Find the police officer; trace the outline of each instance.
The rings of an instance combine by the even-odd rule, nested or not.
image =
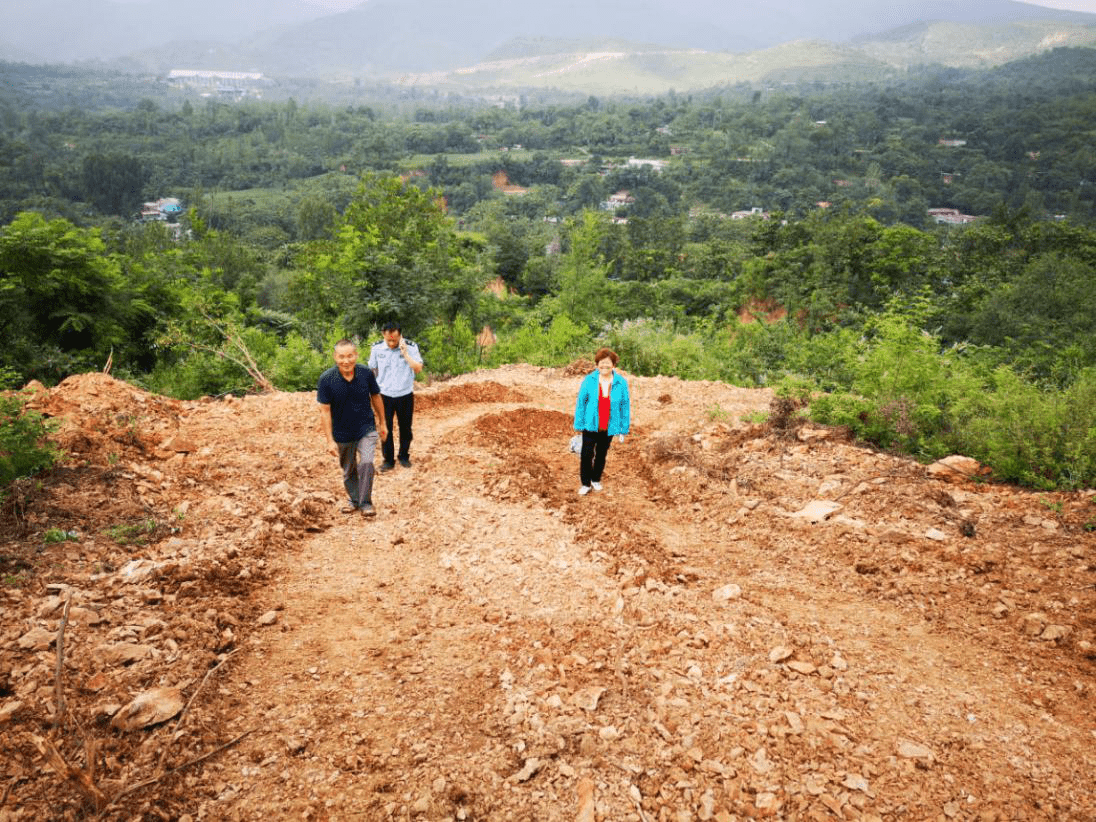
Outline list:
[[[400,323],[390,321],[382,327],[383,339],[372,345],[368,362],[379,384],[384,408],[387,435],[382,444],[383,462],[380,469],[383,473],[394,468],[397,457],[394,447],[393,417],[399,425],[399,444],[398,459],[401,466],[410,468],[409,449],[413,438],[412,427],[415,376],[423,369],[423,362],[416,343],[403,338]]]

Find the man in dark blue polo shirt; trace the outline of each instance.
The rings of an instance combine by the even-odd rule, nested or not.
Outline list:
[[[357,363],[357,345],[352,341],[344,338],[336,344],[334,352],[335,366],[325,371],[318,380],[317,395],[322,430],[326,439],[328,452],[339,459],[349,501],[343,512],[350,513],[357,511],[368,517],[376,516],[372,501],[372,489],[375,472],[374,457],[378,440],[388,437],[379,386],[371,370]]]

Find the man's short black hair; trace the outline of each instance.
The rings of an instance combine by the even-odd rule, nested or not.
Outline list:
[[[393,321],[388,321],[382,326],[382,331],[402,331],[401,327],[399,322]]]

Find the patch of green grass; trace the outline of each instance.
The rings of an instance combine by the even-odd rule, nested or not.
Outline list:
[[[730,419],[730,414],[726,411],[717,403],[716,403],[706,408],[706,413],[710,422],[725,422]]]
[[[1058,514],[1063,514],[1063,506],[1061,502],[1052,502],[1044,497],[1039,499],[1040,504],[1048,510]]]
[[[761,424],[765,422],[769,419],[769,413],[764,411],[753,411],[740,416],[741,421],[752,424]]]
[[[146,544],[148,537],[157,527],[156,521],[152,518],[134,523],[126,523],[110,526],[102,532],[120,545],[131,544]]]
[[[79,541],[79,536],[77,532],[73,530],[66,530],[58,528],[49,528],[43,534],[43,542],[46,544],[52,544],[70,541]]]

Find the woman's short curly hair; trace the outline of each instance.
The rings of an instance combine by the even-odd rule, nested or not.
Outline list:
[[[610,358],[614,366],[618,363],[619,357],[616,352],[606,347],[602,347],[597,350],[594,356],[595,365],[606,358]]]

